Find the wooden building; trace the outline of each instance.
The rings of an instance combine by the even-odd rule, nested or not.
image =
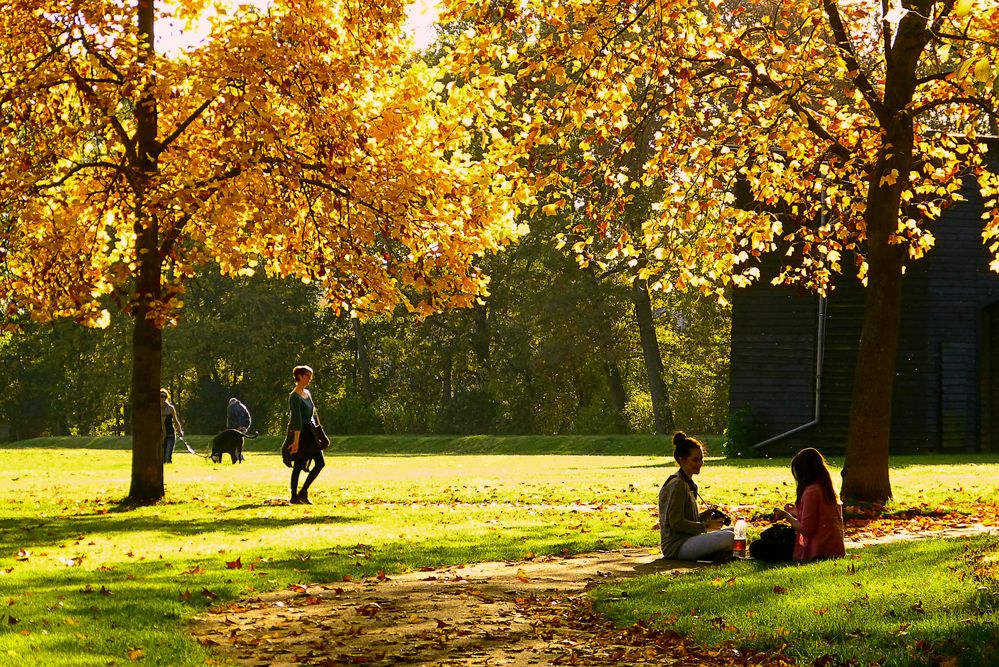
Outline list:
[[[989,270],[991,257],[981,238],[983,205],[973,178],[968,177],[963,192],[966,200],[950,207],[932,229],[937,243],[924,259],[911,263],[905,275],[901,332],[894,389],[891,452],[898,453],[933,451],[999,451],[999,275]],[[863,310],[863,288],[854,276],[843,276],[825,300],[794,287],[769,285],[765,280],[733,294],[730,393],[730,415],[743,433],[752,433],[753,447],[762,454],[786,454],[811,445],[831,456],[845,451],[856,353]],[[999,140],[989,146],[993,155],[999,157]]]

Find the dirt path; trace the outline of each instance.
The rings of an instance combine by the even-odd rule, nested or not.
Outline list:
[[[701,655],[674,633],[643,628],[615,629],[591,613],[581,594],[591,585],[656,571],[681,573],[703,565],[660,559],[658,550],[626,549],[560,558],[545,558],[516,562],[492,562],[341,583],[294,587],[239,602],[205,616],[192,627],[194,636],[229,660],[240,665],[468,665],[513,666],[564,664],[611,665],[636,664],[731,664],[732,654]],[[848,549],[887,541],[925,537],[950,537],[999,531],[995,526],[969,525],[915,534],[901,530],[888,535],[855,534],[848,541]],[[786,664],[779,656],[740,656],[749,664]],[[676,655],[691,657],[693,662],[676,662]]]

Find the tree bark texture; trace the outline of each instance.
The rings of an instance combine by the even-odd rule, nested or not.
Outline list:
[[[130,185],[135,197],[136,260],[137,264],[136,291],[132,308],[133,326],[133,360],[131,390],[132,416],[132,471],[129,501],[148,504],[164,496],[163,460],[163,427],[160,417],[159,395],[162,365],[162,331],[157,319],[149,317],[152,307],[162,300],[161,273],[162,265],[159,244],[159,220],[147,212],[144,199],[148,184],[156,172],[157,134],[157,108],[151,79],[143,82],[147,91],[136,106],[136,140],[130,166]],[[154,53],[154,0],[139,0],[137,13],[139,38],[148,53]]]
[[[674,421],[668,391],[663,376],[663,367],[660,349],[652,315],[651,302],[645,280],[635,278],[632,283],[632,296],[636,321],[639,330],[653,410],[655,433],[663,435],[669,435],[674,429]]]
[[[900,21],[894,42],[886,50],[887,72],[883,104],[876,110],[883,132],[883,142],[871,172],[865,218],[867,237],[868,282],[852,397],[850,423],[843,473],[842,497],[848,501],[883,502],[892,497],[889,468],[893,389],[898,348],[902,305],[903,270],[907,254],[907,245],[894,242],[900,213],[901,197],[914,163],[914,122],[909,110],[916,86],[916,73],[920,57],[930,38],[924,18],[914,11]]]

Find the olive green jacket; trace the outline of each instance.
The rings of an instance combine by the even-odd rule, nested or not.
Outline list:
[[[668,478],[660,490],[658,500],[661,550],[665,558],[675,558],[682,544],[689,538],[706,532],[706,524],[698,520],[699,514],[695,491],[685,479],[678,472]]]

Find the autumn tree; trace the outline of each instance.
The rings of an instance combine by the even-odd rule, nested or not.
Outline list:
[[[202,265],[213,261],[228,275],[259,271],[315,283],[332,308],[364,315],[403,306],[424,313],[473,302],[487,284],[475,258],[483,251],[497,249],[515,236],[515,203],[530,196],[510,183],[516,172],[501,135],[479,141],[472,159],[470,126],[490,124],[478,102],[496,95],[501,82],[483,81],[484,89],[451,85],[445,98],[438,71],[412,59],[401,34],[403,2],[340,4],[318,0],[274,1],[262,6],[194,0],[166,4],[156,0],[11,0],[0,6],[0,143],[4,150],[0,165],[0,301],[8,323],[25,313],[39,320],[69,318],[91,327],[106,324],[113,309],[126,311],[133,321],[131,396],[133,430],[131,501],[152,501],[164,495],[158,392],[161,378],[163,329],[180,316],[186,280]],[[169,44],[169,35],[199,35],[188,44]]]
[[[984,169],[984,146],[977,138],[996,114],[999,6],[987,0],[906,0],[885,4],[864,0],[759,0],[749,3],[627,1],[611,5],[578,1],[483,4],[454,0],[450,11],[471,25],[450,55],[460,67],[502,79],[527,102],[511,113],[509,128],[534,175],[533,186],[547,211],[571,206],[583,213],[577,250],[585,259],[601,244],[612,245],[592,260],[625,257],[656,290],[694,286],[710,291],[732,280],[738,285],[759,276],[753,258],[776,250],[785,258],[779,279],[825,292],[839,273],[856,274],[867,286],[842,493],[847,499],[878,501],[891,497],[888,467],[891,407],[904,267],[933,247],[932,223],[958,195],[964,175],[976,176],[989,209],[983,235],[992,243],[999,234],[996,175]],[[616,223],[624,209],[653,188],[659,189],[638,234]],[[589,206],[583,193],[595,182],[610,189],[599,207]],[[566,143],[583,136],[590,150],[570,163]],[[552,147],[544,164],[530,163],[537,146]],[[739,189],[757,205],[743,209],[734,205]],[[643,134],[641,120],[655,117],[654,135]],[[527,61],[515,45],[527,43],[536,55]]]

